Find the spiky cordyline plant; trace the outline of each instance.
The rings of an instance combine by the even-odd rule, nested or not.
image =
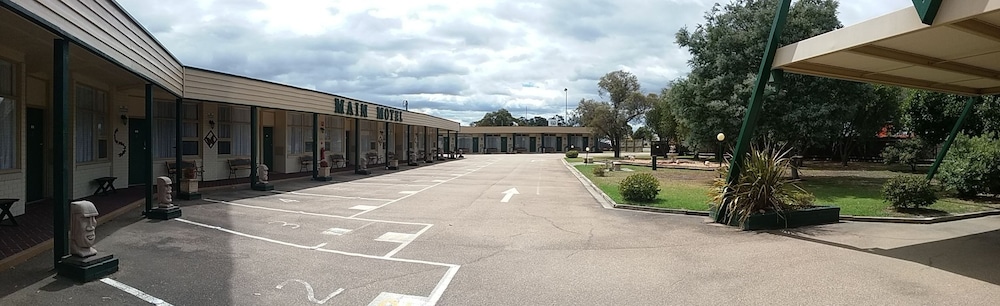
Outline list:
[[[735,184],[728,185],[725,178],[716,179],[712,191],[713,203],[717,208],[722,207],[726,210],[718,212],[724,215],[726,224],[733,224],[734,220],[742,225],[752,214],[774,211],[780,216],[787,209],[810,205],[814,199],[812,195],[801,188],[791,179],[785,176],[790,166],[789,149],[776,147],[767,144],[762,148],[753,145],[745,158],[743,170]],[[728,165],[720,170],[728,172]],[[721,205],[724,200],[726,205]]]

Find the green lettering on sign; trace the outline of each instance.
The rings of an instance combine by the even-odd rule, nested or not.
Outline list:
[[[334,112],[339,114],[343,114],[345,112],[344,105],[344,100],[340,99],[335,99],[335,108]]]
[[[354,115],[353,107],[353,103],[349,102],[347,104],[347,110],[346,114],[350,115]]]
[[[360,114],[358,114],[362,117],[368,117],[367,106],[366,104],[361,104],[360,107]]]
[[[937,13],[940,7],[942,0],[912,0],[915,8],[920,18],[921,22],[927,25],[932,25]]]

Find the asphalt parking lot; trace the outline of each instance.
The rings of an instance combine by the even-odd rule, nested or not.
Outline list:
[[[396,171],[379,170],[372,176],[338,174],[333,182],[289,181],[277,183],[274,193],[232,189],[205,192],[203,200],[183,202],[183,218],[167,221],[150,221],[129,214],[98,228],[98,250],[116,254],[121,260],[121,270],[107,280],[78,285],[52,276],[48,253],[0,275],[0,304],[7,305],[135,305],[144,303],[182,305],[605,305],[730,304],[992,305],[1000,298],[1000,269],[995,260],[1000,251],[1000,217],[962,221],[942,227],[903,228],[844,223],[785,233],[749,233],[705,223],[704,218],[604,209],[556,154],[539,155],[480,155]],[[970,254],[995,261],[976,274],[956,267]],[[969,243],[952,244],[953,251],[932,252],[927,243],[968,236]],[[923,255],[904,257],[899,250],[916,246],[943,266],[923,262]],[[921,231],[933,231],[938,234],[910,239]],[[872,245],[883,246],[887,252],[870,252]]]

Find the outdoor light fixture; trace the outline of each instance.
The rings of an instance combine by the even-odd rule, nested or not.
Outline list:
[[[210,129],[214,129],[215,126],[214,115],[213,113],[209,113],[208,116],[209,121]]]
[[[123,125],[127,125],[128,121],[128,115],[127,117],[128,109],[126,106],[121,106],[119,107],[120,117],[121,121]]]

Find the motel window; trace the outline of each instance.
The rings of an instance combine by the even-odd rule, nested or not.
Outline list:
[[[17,105],[14,95],[15,82],[14,73],[14,67],[12,63],[0,60],[0,170],[14,169],[16,165],[16,151],[17,139],[16,135],[17,119],[16,115]]]
[[[153,155],[157,158],[168,158],[175,157],[175,146],[176,136],[175,129],[176,111],[176,102],[170,101],[155,101],[153,112]],[[198,156],[200,151],[199,123],[199,109],[197,104],[187,103],[182,104],[182,124],[181,128],[182,146],[182,155],[187,156]]]
[[[495,149],[499,150],[501,145],[500,140],[500,135],[496,134],[489,134],[485,135],[485,148],[488,149]]]
[[[516,134],[515,137],[516,138],[515,143],[515,149],[519,149],[530,150],[530,136],[527,134]]]
[[[75,105],[75,160],[79,163],[96,161],[108,158],[108,146],[106,126],[108,102],[106,93],[85,85],[76,85]]]
[[[287,140],[288,155],[299,155],[312,151],[312,134],[311,119],[307,114],[301,113],[289,113],[287,116],[288,135]]]
[[[361,148],[361,152],[364,153],[377,150],[376,140],[377,136],[375,136],[377,129],[374,121],[361,121],[360,124],[360,137],[359,137]]]
[[[218,154],[222,155],[243,156],[249,156],[250,152],[251,138],[250,134],[251,130],[250,123],[250,109],[246,107],[219,106],[219,131]]]
[[[344,118],[340,117],[331,117],[326,118],[325,130],[326,146],[325,148],[333,154],[345,154],[345,139]]]
[[[471,152],[473,143],[472,138],[472,136],[467,134],[461,134],[458,138],[458,149],[462,149],[466,152]]]

